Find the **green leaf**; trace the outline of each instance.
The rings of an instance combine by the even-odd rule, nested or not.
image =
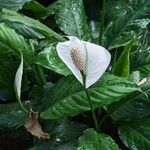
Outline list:
[[[116,47],[123,46],[128,42],[134,37],[138,40],[137,38],[138,38],[141,32],[140,30],[141,28],[139,25],[134,22],[137,19],[143,19],[148,18],[149,20],[150,8],[150,1],[144,0],[136,0],[133,5],[129,7],[127,7],[128,12],[127,10],[125,13],[121,13],[116,20],[116,21],[111,22],[108,26],[104,34],[103,41],[103,45],[104,43],[105,47],[111,49]]]
[[[119,58],[115,64],[113,69],[113,73],[116,75],[125,77],[129,75],[130,69],[130,61],[129,57],[130,55],[130,51],[132,47],[133,43],[132,42],[134,41],[130,41],[125,47],[124,50]]]
[[[15,96],[14,85],[14,81],[17,68],[19,66],[20,60],[19,61],[14,59],[14,57],[10,55],[5,53],[6,52],[2,53],[0,51],[0,101],[11,101],[16,99]],[[22,91],[26,91],[28,88],[27,77],[25,73],[23,77],[22,87]]]
[[[86,111],[90,110],[90,107],[88,102],[83,88],[79,82],[77,82],[72,78],[68,78],[64,79],[59,82],[48,91],[46,97],[44,101],[47,99],[46,108],[51,105],[51,107],[47,110],[45,112],[41,113],[41,117],[47,119],[54,119],[69,116],[74,116]],[[107,74],[109,75],[103,75],[103,76],[95,85],[90,88],[89,87],[89,92],[93,104],[93,108],[102,107],[102,106],[106,106],[114,102],[118,101],[123,97],[132,92],[139,89],[135,83],[125,80],[127,79],[120,78],[116,76]],[[50,93],[52,94],[48,94],[48,92]],[[50,99],[50,104],[49,102]]]
[[[44,49],[46,50],[44,50],[37,55],[35,63],[41,66],[56,72],[61,74],[63,75],[67,75],[71,74],[70,70],[67,67],[61,60],[58,55],[56,49],[56,44],[52,44],[48,47]]]
[[[0,128],[16,128],[23,125],[24,124],[26,119],[28,118],[28,114],[23,111],[19,105],[19,103],[17,102],[13,102],[5,104],[0,104]],[[30,89],[30,94],[28,95],[30,100],[31,105],[33,110],[36,111],[40,112],[41,111],[45,108],[44,104],[46,103],[40,100],[44,97],[44,93],[47,89],[48,85],[47,87],[38,86],[34,86],[34,87],[31,91]],[[22,100],[23,102],[24,107],[29,108],[28,104],[26,103]],[[14,78],[13,81],[14,83]],[[12,84],[13,86],[13,83]]]
[[[16,128],[23,125],[24,124],[26,119],[28,118],[28,114],[23,111],[20,106],[18,102],[12,102],[10,103],[4,104],[0,104],[0,128]],[[40,89],[34,91],[35,96],[33,96],[31,97],[35,100],[30,100],[33,110],[37,111],[41,111],[43,108],[43,102],[41,100],[41,96],[42,98],[45,89],[41,87],[40,88]],[[24,107],[28,108],[29,107],[28,105],[24,103]],[[35,97],[38,96],[38,98]]]
[[[23,8],[21,7],[26,3],[32,0],[0,0],[0,11],[4,8],[11,10],[17,11]]]
[[[65,39],[63,38],[58,34],[43,24],[38,21],[23,15],[16,12],[4,9],[3,10],[0,16],[1,20],[5,21],[9,21],[13,23],[18,23],[23,24],[29,27],[36,32],[38,32],[43,35],[47,38],[55,37],[57,40],[61,41],[65,41]]]
[[[12,58],[6,54],[0,53],[0,101],[8,101],[14,99],[15,95],[14,88],[14,82],[15,72],[17,68],[16,69],[16,64],[13,60],[12,62]]]
[[[87,40],[91,40],[91,36],[89,28],[87,22],[87,18],[85,14],[82,0],[75,1],[73,0],[60,0],[54,5],[53,3],[53,10],[55,13],[55,18],[56,22],[62,31],[66,34],[71,36],[75,36],[79,38],[80,39]]]
[[[40,19],[41,18],[45,18],[47,15],[47,10],[44,6],[37,2],[33,0],[30,2],[25,4],[23,8],[27,10],[31,10],[34,14],[34,15]]]
[[[125,121],[133,120],[138,119],[140,119],[146,116],[150,115],[150,93],[150,79],[147,79],[146,83],[145,83],[141,86],[141,90],[146,93],[144,94],[141,92],[135,92],[131,94],[126,97],[125,97],[121,100],[120,101],[113,104],[108,107],[108,112],[114,120]],[[145,94],[147,94],[148,97],[147,98]]]
[[[150,42],[149,38],[150,34],[150,31],[147,31],[147,29],[142,37],[143,38],[140,45],[138,49],[131,57],[131,64],[132,70],[139,70],[141,74],[142,77],[146,77],[150,76],[150,55],[149,50],[150,52],[150,46],[149,48]]]
[[[134,83],[139,84],[140,80],[140,75],[139,71],[135,71],[131,73],[127,78],[128,79],[131,81],[136,82]]]
[[[122,125],[119,129],[119,135],[123,142],[129,149],[134,150],[146,150],[150,149],[150,118],[148,118],[146,119],[137,121],[133,121],[135,122],[128,124],[130,123]]]
[[[18,103],[12,103],[8,104],[0,104],[0,127],[3,128],[12,128],[17,127],[23,125],[25,120],[27,116],[27,114],[21,110],[20,111],[20,107]]]
[[[53,149],[61,150],[65,150],[69,149],[71,150],[75,150],[77,145],[78,139],[82,134],[83,132],[87,127],[86,125],[72,122],[71,123],[67,122],[69,123],[62,123],[59,125],[58,125],[51,131],[50,132],[52,136],[50,141],[41,141],[35,142],[34,146],[29,150],[33,150],[42,149],[47,150],[55,150]]]
[[[26,25],[22,23],[16,22],[5,21],[5,22],[7,25],[9,27],[13,29],[19,34],[23,35],[25,38],[32,39],[44,39],[45,38],[43,34],[37,31],[31,27]]]
[[[84,132],[83,137],[82,135],[79,139],[79,144],[77,148],[77,150],[119,150],[118,146],[114,141],[112,138],[107,135],[100,133],[98,133],[92,129],[88,129],[85,131]]]
[[[1,23],[0,26],[0,52],[11,52],[11,53],[19,56],[20,58],[20,53],[21,51],[27,64],[32,64],[34,61],[34,52],[33,52],[31,47],[29,43],[29,41],[28,41],[22,36],[16,33],[15,30],[12,29],[7,27],[5,24]]]
[[[114,21],[117,19],[120,14],[123,14],[127,12],[129,8],[128,8],[130,1],[130,0],[127,2],[124,0],[121,0],[117,1],[107,1],[107,4],[105,9],[106,9],[105,17],[106,15],[106,17],[109,22]]]
[[[91,33],[94,40],[94,43],[97,44],[99,43],[99,38],[100,34],[99,30],[100,32],[100,23],[92,20],[92,21],[89,22]]]

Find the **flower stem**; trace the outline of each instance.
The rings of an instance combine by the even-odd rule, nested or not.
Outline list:
[[[93,108],[92,102],[88,91],[86,88],[84,89],[87,97],[87,99],[90,105],[92,115],[95,127],[95,128],[98,132],[99,130],[98,122]]]
[[[87,97],[87,99],[89,103],[90,106],[93,119],[95,128],[98,132],[99,130],[98,122],[93,108],[93,106],[92,101],[90,97],[90,95],[86,87],[86,77],[84,73],[83,72],[82,70],[81,73],[83,78],[84,90]]]
[[[103,0],[103,4],[102,8],[101,19],[100,32],[99,44],[102,45],[102,39],[104,27],[105,15],[105,13],[106,9],[105,11],[106,7],[106,0]]]
[[[24,112],[28,113],[28,111],[23,105],[21,101],[21,100],[17,94],[16,93],[16,98],[19,104]]]

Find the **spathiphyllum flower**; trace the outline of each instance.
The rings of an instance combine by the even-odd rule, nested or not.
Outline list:
[[[110,62],[111,56],[109,52],[104,48],[98,45],[88,42],[79,40],[77,37],[70,36],[69,39],[69,41],[63,42],[58,43],[56,49],[57,47],[57,52],[62,61],[63,61],[72,72],[77,79],[83,84],[84,84],[83,77],[83,73],[85,76],[85,87],[87,88],[93,84],[100,78],[107,68]]]

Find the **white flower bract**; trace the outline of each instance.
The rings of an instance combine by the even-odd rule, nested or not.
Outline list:
[[[63,42],[59,42],[56,47],[57,51],[58,54],[61,59],[67,66],[72,72],[77,79],[83,84],[83,78],[81,74],[81,69],[82,69],[86,77],[86,88],[90,87],[93,84],[100,78],[107,68],[110,62],[111,56],[109,52],[104,48],[98,45],[88,42],[79,40],[78,38],[73,36],[69,36],[69,41]],[[73,52],[75,52],[75,56],[73,56],[78,58],[73,58],[72,54],[72,50],[77,50]]]
[[[23,57],[21,54],[21,61],[16,73],[15,78],[15,80],[14,85],[17,97],[20,99],[21,91],[21,86],[23,71]]]

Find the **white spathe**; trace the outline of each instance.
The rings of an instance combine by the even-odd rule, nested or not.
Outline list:
[[[20,99],[21,91],[21,85],[23,73],[23,57],[21,54],[21,61],[16,73],[15,78],[15,80],[14,85],[17,97]]]
[[[78,49],[83,58],[87,59],[86,60],[86,65],[84,69],[84,72],[86,76],[86,88],[87,88],[93,84],[100,78],[107,68],[110,62],[111,58],[111,56],[109,52],[104,48],[98,45],[88,42],[79,40],[78,38],[73,36],[69,36],[69,41],[64,42],[60,42],[58,43],[56,48],[58,54],[61,59],[67,66],[72,72],[77,79],[83,84],[83,81],[82,76],[80,71],[75,65],[73,62],[71,55],[71,49]]]

